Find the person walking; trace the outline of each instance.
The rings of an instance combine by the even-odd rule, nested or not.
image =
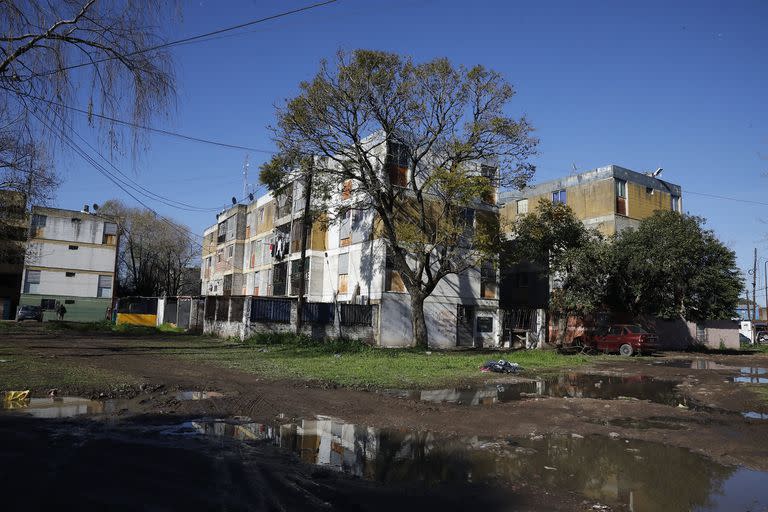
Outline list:
[[[57,312],[59,321],[63,321],[64,320],[64,316],[66,313],[66,309],[64,305],[60,303],[57,309]]]

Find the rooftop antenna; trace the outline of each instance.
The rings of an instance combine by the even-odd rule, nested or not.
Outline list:
[[[576,165],[575,162],[572,162],[572,166],[573,172],[574,174],[578,174],[578,170]]]
[[[245,160],[243,168],[243,193],[242,197],[245,198],[248,194],[248,178],[249,158],[249,154],[246,154]]]

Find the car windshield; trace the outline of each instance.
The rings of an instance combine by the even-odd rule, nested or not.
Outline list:
[[[641,326],[637,325],[629,325],[625,327],[631,332],[629,333],[637,334],[648,333]]]

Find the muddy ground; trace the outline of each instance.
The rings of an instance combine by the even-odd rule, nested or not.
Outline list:
[[[340,418],[347,424],[396,432],[429,432],[444,439],[539,439],[541,435],[567,439],[614,439],[642,447],[644,442],[685,449],[725,467],[739,467],[761,472],[768,472],[768,420],[745,418],[744,412],[768,413],[768,404],[751,391],[749,385],[732,381],[742,367],[768,368],[768,354],[709,355],[670,352],[654,358],[604,360],[573,371],[601,376],[639,378],[672,383],[676,399],[656,402],[619,396],[611,400],[581,397],[577,388],[569,396],[535,397],[483,405],[432,402],[380,392],[329,388],[296,381],[266,380],[256,375],[164,355],[160,349],[143,347],[141,338],[69,334],[8,335],[4,341],[11,341],[17,351],[141,376],[143,387],[126,389],[61,389],[58,394],[118,398],[111,409],[95,415],[42,421],[22,414],[0,414],[0,486],[17,491],[10,494],[10,509],[36,510],[60,503],[87,509],[130,509],[301,510],[305,509],[382,510],[394,507],[503,510],[599,510],[605,494],[578,492],[537,477],[506,481],[436,478],[427,485],[401,477],[393,484],[392,477],[356,478],[299,462],[300,456],[265,442],[241,442],[224,437],[170,436],[163,429],[192,419],[245,417],[258,424],[272,425],[320,416]],[[180,400],[177,390],[214,390],[224,395],[202,400]],[[488,384],[509,385],[524,378],[488,376]],[[615,510],[626,509],[633,500],[617,499],[608,505]],[[750,510],[766,510],[767,503],[758,503]],[[34,390],[39,397],[47,390]]]

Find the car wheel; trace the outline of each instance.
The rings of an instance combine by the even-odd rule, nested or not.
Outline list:
[[[622,346],[621,344],[619,351],[622,356],[631,356],[633,353],[633,349],[631,345],[629,344],[623,344]]]

